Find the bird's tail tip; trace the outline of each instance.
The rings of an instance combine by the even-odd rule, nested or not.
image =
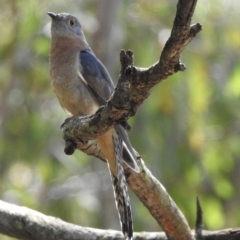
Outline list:
[[[114,190],[116,202],[117,207],[119,215],[122,231],[127,240],[132,240],[133,232],[133,226],[131,209],[130,202],[127,190],[126,185],[122,186],[121,185],[117,177],[115,177],[112,173],[112,177]]]

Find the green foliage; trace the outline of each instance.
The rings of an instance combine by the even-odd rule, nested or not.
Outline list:
[[[103,228],[120,228],[112,194],[112,188],[105,164],[78,151],[72,157],[64,156],[60,125],[68,115],[61,109],[51,88],[48,61],[50,41],[48,37],[49,18],[45,12],[70,12],[78,15],[82,22],[88,39],[103,60],[105,55],[109,55],[114,66],[107,66],[114,79],[118,79],[119,67],[118,54],[121,48],[132,49],[134,53],[136,66],[147,67],[158,61],[162,48],[170,33],[177,1],[158,0],[123,1],[113,8],[114,14],[108,16],[103,22],[99,13],[106,2],[93,0],[85,1],[48,1],[12,1],[2,0],[0,4],[1,10],[0,67],[0,196],[2,200],[26,206],[67,221],[87,226]],[[131,137],[132,142],[156,177],[162,182],[193,227],[195,220],[195,206],[196,196],[200,196],[205,218],[205,227],[212,229],[237,226],[240,220],[239,206],[240,132],[240,80],[240,33],[239,28],[240,16],[238,12],[240,5],[238,1],[216,1],[200,0],[193,21],[203,24],[203,30],[183,52],[181,59],[187,66],[186,72],[176,74],[154,88],[150,97],[146,100],[136,116],[129,120],[132,126]],[[159,227],[138,199],[132,195],[131,200],[134,213],[134,224],[137,231],[158,231]],[[99,38],[94,37],[96,32],[101,30],[108,21],[114,22],[115,26],[110,26],[113,35]]]

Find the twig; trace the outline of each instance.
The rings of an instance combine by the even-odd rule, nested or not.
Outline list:
[[[196,236],[196,240],[202,240],[203,238],[202,234],[203,224],[203,213],[199,198],[197,197],[196,205],[197,207],[197,215],[195,227]]]

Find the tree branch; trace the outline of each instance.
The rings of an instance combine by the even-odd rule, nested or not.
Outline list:
[[[143,69],[133,66],[133,53],[129,50],[126,51],[122,50],[120,54],[121,70],[117,86],[114,93],[107,103],[107,104],[103,106],[92,116],[75,116],[67,119],[67,121],[62,125],[63,135],[64,139],[68,142],[76,143],[76,138],[83,143],[88,140],[95,139],[107,131],[115,125],[127,120],[136,114],[138,108],[150,94],[150,90],[157,84],[176,72],[185,70],[185,66],[180,61],[180,55],[183,50],[202,28],[199,23],[190,26],[191,20],[197,1],[198,0],[179,0],[177,7],[177,11],[171,35],[164,47],[159,61],[147,69]]]
[[[142,69],[138,68],[133,65],[133,54],[130,50],[124,51],[122,50],[120,54],[121,70],[117,86],[114,93],[106,104],[99,109],[93,116],[75,116],[67,119],[62,126],[63,136],[66,142],[65,153],[72,154],[76,148],[101,159],[105,160],[94,139],[101,135],[117,124],[121,124],[136,114],[138,108],[150,94],[150,90],[157,84],[176,72],[185,70],[185,66],[180,61],[180,55],[185,47],[196,35],[201,29],[201,25],[197,24],[190,26],[197,0],[179,0],[176,14],[171,34],[163,49],[162,53],[158,62],[146,69]],[[140,174],[137,174],[125,165],[125,171],[128,183],[130,187],[140,199],[160,225],[170,240],[178,240],[182,239],[189,240],[193,239],[190,229],[186,220],[181,212],[163,187],[144,165],[143,160],[139,157]]]
[[[65,222],[60,219],[44,215],[38,212],[25,207],[21,207],[1,201],[0,202],[0,233],[23,240],[71,240],[75,239],[94,240],[104,239],[107,240],[124,240],[123,234],[119,231],[107,230],[103,230],[91,228],[87,228],[75,225]],[[240,227],[235,229],[226,229],[219,231],[203,231],[203,240],[236,240],[240,238]],[[134,234],[133,240],[167,240],[166,235],[162,232],[143,232]],[[194,235],[194,231],[192,231],[192,235]]]
[[[183,214],[178,208],[167,192],[163,185],[154,177],[144,164],[143,160],[141,160],[141,173],[136,173],[126,166],[125,169],[125,173],[127,177],[127,182],[129,186],[139,198],[148,209],[152,215],[160,225],[165,232],[169,239],[183,240],[184,239],[193,239],[190,229],[186,220]]]

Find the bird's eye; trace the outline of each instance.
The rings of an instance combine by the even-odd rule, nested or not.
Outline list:
[[[75,24],[75,20],[74,19],[70,19],[68,22],[70,26],[74,26]]]

